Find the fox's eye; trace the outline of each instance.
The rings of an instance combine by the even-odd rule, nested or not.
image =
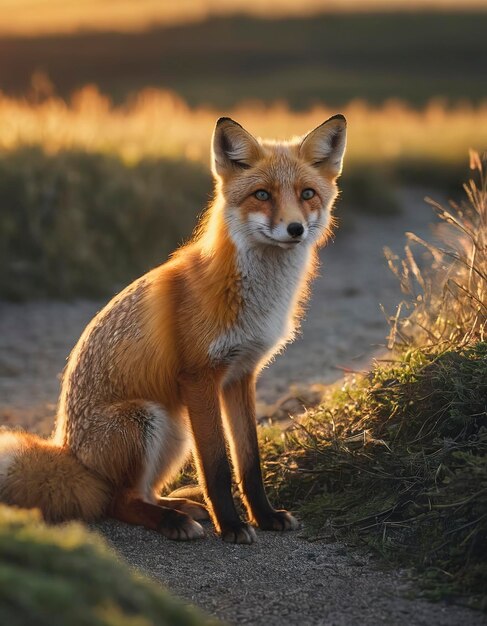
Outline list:
[[[255,192],[254,195],[257,199],[261,201],[265,201],[269,200],[270,196],[270,195],[267,191],[263,190],[259,190]]]
[[[309,188],[305,189],[304,189],[301,194],[301,198],[305,200],[309,200],[315,196],[315,192],[313,189]]]

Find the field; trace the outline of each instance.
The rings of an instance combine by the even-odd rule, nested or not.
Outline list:
[[[321,102],[336,108],[358,98],[377,105],[390,98],[399,98],[414,106],[423,106],[434,96],[454,102],[467,99],[476,104],[486,97],[485,72],[487,12],[443,13],[407,12],[378,14],[336,14],[294,19],[258,19],[244,16],[213,18],[198,23],[155,28],[138,33],[86,32],[62,35],[24,37],[4,36],[0,39],[0,89],[11,95],[23,95],[29,91],[32,76],[37,70],[46,72],[58,94],[65,97],[89,82],[96,86],[120,103],[146,86],[174,90],[192,106],[209,105],[221,110],[231,108],[241,101],[256,100],[267,103],[284,100],[293,108],[305,109]]]
[[[437,100],[430,101],[426,107],[418,111],[399,101],[390,101],[381,107],[374,107],[362,101],[356,101],[340,108],[318,105],[305,111],[294,111],[284,104],[266,105],[262,103],[243,104],[230,109],[203,107],[191,108],[175,93],[150,89],[141,92],[128,104],[116,106],[95,87],[87,87],[74,94],[68,103],[59,98],[51,97],[38,104],[5,96],[0,97],[0,147],[9,151],[24,145],[38,145],[51,154],[63,149],[73,149],[119,155],[125,163],[133,163],[145,157],[183,158],[209,165],[211,135],[216,120],[221,114],[229,115],[244,125],[255,135],[282,139],[305,133],[338,111],[347,117],[349,125],[347,164],[351,167],[379,165],[388,169],[414,163],[437,169],[464,162],[469,148],[480,150],[487,148],[487,102],[476,106],[465,103],[450,108]]]
[[[330,0],[324,8],[321,0],[303,0],[298,4],[291,0],[275,0],[271,3],[264,3],[260,0],[187,0],[182,3],[171,3],[154,0],[112,0],[102,3],[92,0],[85,0],[81,5],[75,0],[64,0],[60,3],[49,0],[4,0],[2,10],[4,21],[0,25],[0,32],[28,35],[43,33],[71,33],[80,30],[105,30],[109,29],[124,32],[140,31],[155,24],[176,24],[200,21],[212,16],[220,16],[241,14],[271,18],[314,15],[324,10],[328,13],[353,12],[362,13],[393,10],[398,11],[419,10],[423,0],[338,0]],[[433,11],[458,10],[458,2],[454,0],[427,0],[428,9]],[[485,8],[484,0],[463,0],[462,11]]]

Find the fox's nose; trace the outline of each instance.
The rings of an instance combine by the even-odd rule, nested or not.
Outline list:
[[[291,237],[295,238],[299,237],[303,234],[304,230],[304,228],[302,224],[297,222],[293,222],[288,225],[287,230],[288,233]]]

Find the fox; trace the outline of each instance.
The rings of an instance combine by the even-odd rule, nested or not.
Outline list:
[[[346,144],[346,119],[338,113],[307,134],[284,142],[256,138],[229,116],[217,120],[212,139],[211,160],[215,194],[191,239],[162,264],[136,280],[114,297],[89,323],[71,353],[63,373],[54,430],[50,439],[15,430],[0,430],[0,501],[13,506],[38,509],[49,524],[75,519],[91,522],[106,517],[153,530],[172,540],[197,540],[206,534],[200,521],[211,519],[217,533],[226,542],[251,545],[256,539],[255,529],[281,531],[298,529],[299,521],[287,510],[275,510],[266,496],[258,444],[255,401],[256,380],[261,370],[296,334],[309,294],[309,284],[318,267],[318,249],[329,239],[333,224],[332,207],[338,194],[337,179],[341,173]],[[203,501],[175,494],[161,495],[193,453]],[[242,519],[234,499],[234,479],[249,519]]]

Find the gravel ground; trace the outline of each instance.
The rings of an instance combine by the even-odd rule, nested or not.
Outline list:
[[[258,542],[250,546],[236,546],[224,543],[209,530],[208,538],[198,542],[182,544],[169,541],[141,528],[130,528],[117,522],[107,521],[97,526],[123,556],[134,566],[158,580],[180,597],[197,605],[231,624],[249,624],[253,626],[356,626],[376,626],[382,624],[389,626],[475,626],[487,623],[484,615],[459,607],[406,598],[411,588],[403,574],[378,568],[373,561],[339,543],[308,542],[298,532],[280,533],[258,532]]]
[[[390,625],[467,626],[487,623],[484,615],[463,608],[405,598],[410,587],[403,572],[379,570],[373,562],[338,543],[308,542],[297,533],[259,533],[258,543],[251,546],[232,546],[223,543],[209,531],[205,540],[189,544],[171,542],[151,532],[109,521],[96,526],[130,563],[164,583],[172,592],[233,624],[272,625]],[[259,382],[258,393],[261,403],[273,403],[294,384],[314,382],[329,383],[341,377],[343,369],[363,369],[382,349],[388,326],[378,303],[392,313],[401,296],[397,282],[388,269],[382,252],[385,245],[400,253],[404,244],[404,232],[410,230],[422,236],[428,235],[432,212],[422,201],[424,193],[409,190],[404,192],[405,212],[395,217],[354,216],[323,252],[321,276],[314,282],[312,299],[300,338],[264,372]],[[31,430],[46,434],[51,431],[59,385],[59,375],[68,354],[86,323],[104,303],[78,301],[73,303],[39,302],[22,304],[0,303],[0,419],[7,424],[21,424]]]

